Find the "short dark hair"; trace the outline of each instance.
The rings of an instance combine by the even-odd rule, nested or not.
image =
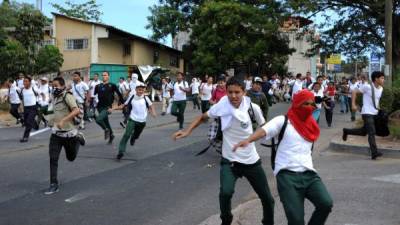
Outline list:
[[[181,75],[184,76],[184,73],[180,72],[178,72],[177,75]]]
[[[233,85],[238,86],[244,91],[245,89],[245,85],[243,81],[238,79],[234,77],[232,77],[226,82],[226,86],[228,89],[228,87]]]
[[[322,80],[323,78],[322,74],[321,76],[320,74],[318,77],[317,75],[317,80],[321,78]]]
[[[32,77],[28,75],[27,75],[23,77],[25,78],[24,79],[30,80],[28,81],[31,82],[32,81]]]
[[[377,79],[381,77],[384,77],[384,73],[380,71],[374,71],[371,76],[371,78],[373,82]]]
[[[300,73],[299,72],[296,76],[296,78],[301,78],[302,74]]]
[[[65,80],[61,77],[57,77],[53,79],[53,82],[56,81],[62,86],[65,86]]]
[[[108,77],[109,76],[109,72],[107,71],[103,71],[103,73],[107,73]]]
[[[75,74],[78,75],[80,77],[81,77],[81,73],[78,71],[76,71],[72,74],[75,75]]]

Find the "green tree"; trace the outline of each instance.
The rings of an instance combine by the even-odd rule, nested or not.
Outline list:
[[[55,3],[51,3],[51,4],[59,13],[64,15],[73,17],[78,18],[89,21],[94,21],[99,22],[101,21],[101,17],[103,13],[100,10],[101,5],[97,4],[96,0],[88,0],[87,2],[80,4],[73,3],[72,1],[68,0],[65,3],[65,8],[63,5]]]
[[[159,5],[150,8],[152,15],[148,17],[149,23],[148,28],[153,30],[153,38],[157,40],[171,35],[173,37],[180,31],[185,31],[190,33],[190,44],[185,48],[192,50],[190,56],[196,72],[200,73],[202,72],[215,73],[224,71],[228,68],[244,64],[248,66],[255,65],[259,68],[259,71],[272,68],[272,65],[279,67],[274,63],[281,63],[280,68],[283,68],[284,62],[277,59],[283,59],[294,50],[288,47],[288,40],[278,32],[279,24],[280,20],[283,19],[283,12],[279,3],[272,0],[244,1],[235,0],[215,1],[209,1],[161,0]]]
[[[35,67],[35,71],[37,74],[53,72],[58,72],[63,63],[63,57],[58,48],[54,46],[50,45],[49,45],[40,49],[36,58]]]
[[[316,15],[321,16],[326,21],[321,24],[321,28],[325,29],[322,33],[322,42],[326,51],[331,52],[341,52],[350,56],[358,56],[372,50],[380,50],[384,49],[384,45],[385,5],[385,1],[367,0],[356,0],[352,1],[344,0],[286,0],[285,2],[288,10],[296,14],[306,15],[311,18]],[[395,69],[400,70],[400,38],[400,0],[394,0],[393,21],[393,61]]]
[[[22,71],[26,71],[27,67],[29,64],[29,60],[27,51],[21,43],[15,40],[4,40],[4,46],[0,46],[0,81],[4,81],[10,77],[16,77],[17,73]]]

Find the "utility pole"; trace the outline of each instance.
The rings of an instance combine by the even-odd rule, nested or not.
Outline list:
[[[36,2],[36,6],[38,10],[42,12],[42,0],[37,0]]]
[[[393,66],[392,59],[392,46],[393,42],[392,38],[393,20],[393,0],[385,0],[385,74],[387,77],[386,85],[389,87],[392,87],[392,79],[393,81],[392,74],[392,64]]]

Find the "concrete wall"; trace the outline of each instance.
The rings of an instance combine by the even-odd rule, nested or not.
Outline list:
[[[61,71],[69,70],[78,68],[89,67],[91,60],[91,44],[92,26],[89,24],[77,21],[62,17],[54,17],[54,26],[53,34],[56,40],[56,44],[62,54],[63,54],[64,60],[63,66],[61,67]],[[65,50],[65,39],[80,39],[82,38],[88,39],[88,48],[81,50]]]
[[[123,54],[123,46],[121,42],[116,41],[108,39],[99,39],[98,42],[99,43],[98,48],[98,63],[111,64],[123,64],[124,59]]]

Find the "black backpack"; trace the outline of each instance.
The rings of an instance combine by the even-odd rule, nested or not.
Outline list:
[[[216,151],[220,154],[222,154],[222,149],[223,133],[221,129],[221,119],[219,118],[217,118],[217,127],[213,129],[216,129],[216,133],[214,138],[211,141],[210,139],[210,143],[208,146],[198,153],[195,155],[197,156],[201,155],[208,151],[211,147],[214,147]],[[250,103],[250,108],[249,106],[248,113],[249,115],[251,120],[251,124],[252,124],[256,123],[255,114],[252,105],[252,103]]]
[[[271,149],[271,166],[274,171],[275,167],[275,160],[278,148],[278,147],[284,136],[285,131],[288,123],[288,117],[286,114],[285,117],[284,123],[279,133],[278,137],[278,141],[279,142],[275,143],[275,138],[273,138],[271,139],[271,143],[270,145],[266,144],[260,144],[266,147],[272,148]]]

